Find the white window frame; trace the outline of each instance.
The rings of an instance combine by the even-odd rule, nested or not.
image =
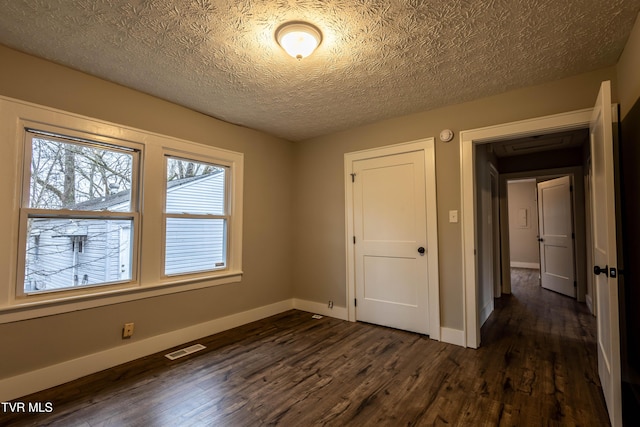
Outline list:
[[[191,161],[224,168],[225,169],[224,214],[201,214],[179,213],[170,213],[166,212],[168,189],[168,183],[165,178],[163,213],[162,268],[164,281],[179,280],[191,280],[209,276],[220,272],[227,271],[229,268],[231,254],[230,250],[229,237],[233,229],[233,218],[230,214],[230,208],[233,196],[229,190],[232,185],[232,180],[230,175],[231,165],[226,160],[207,157],[194,153],[187,153],[165,149],[164,152],[164,173],[166,178],[168,166],[168,159],[173,159],[185,161]],[[167,274],[165,269],[166,259],[166,226],[168,218],[218,219],[225,219],[225,235],[224,240],[225,266],[222,268],[216,268],[204,271],[200,270],[191,272]]]
[[[0,236],[0,259],[4,260],[0,265],[0,324],[180,292],[242,281],[242,231],[244,156],[240,153],[103,121],[0,96],[0,180],[7,184],[0,186]],[[78,137],[105,144],[135,148],[139,152],[138,187],[138,204],[127,215],[134,217],[132,280],[127,282],[38,294],[22,295],[17,290],[24,287],[24,253],[20,248],[26,248],[26,228],[25,217],[29,211],[21,210],[24,185],[30,185],[24,181],[25,128],[49,131],[58,135]],[[164,277],[164,200],[166,189],[165,156],[168,151],[177,156],[227,166],[228,214],[230,218],[227,233],[227,265],[225,269],[194,275]],[[102,212],[99,216],[111,216]],[[70,216],[78,213],[69,211]]]
[[[27,126],[24,130],[22,173],[22,200],[20,211],[17,279],[15,293],[15,298],[24,300],[28,296],[30,301],[36,301],[35,295],[41,295],[40,300],[52,299],[56,297],[43,294],[54,292],[65,292],[72,295],[95,292],[100,292],[89,288],[95,288],[109,286],[124,286],[137,283],[137,274],[140,217],[139,212],[139,170],[142,145],[125,141],[118,141],[103,137],[100,141],[87,139],[92,136],[85,134],[40,123],[30,123],[26,120],[22,123]],[[97,219],[114,220],[118,219],[131,220],[133,229],[132,240],[131,278],[128,280],[90,285],[81,287],[47,290],[30,293],[24,292],[26,253],[28,239],[27,230],[28,220],[32,217],[40,218],[47,217],[65,219]],[[98,147],[132,154],[132,173],[130,210],[125,212],[105,211],[90,211],[59,209],[42,209],[29,207],[31,175],[30,166],[33,152],[32,138],[42,133],[42,138],[62,142],[75,143],[79,145]]]

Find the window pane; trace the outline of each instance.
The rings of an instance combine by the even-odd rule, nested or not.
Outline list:
[[[125,211],[131,211],[131,191],[133,155],[103,147],[65,142],[34,135],[31,139],[32,143],[31,176],[29,200],[29,208],[54,209]]]
[[[225,168],[209,164],[173,158],[167,158],[167,180],[166,213],[175,213],[204,214],[225,215]]]
[[[169,275],[207,271],[225,268],[226,250],[225,245],[226,223],[225,219],[175,218],[167,218],[166,227],[166,235],[165,274]]]
[[[28,222],[26,261],[24,291],[28,293],[126,281],[131,280],[132,246],[132,220],[112,219],[30,218]]]

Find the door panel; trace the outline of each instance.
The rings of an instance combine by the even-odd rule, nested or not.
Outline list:
[[[389,284],[402,281],[411,282],[415,282],[417,279],[410,274],[414,272],[413,264],[415,259],[409,258],[392,258],[380,256],[366,256],[364,260],[364,270],[365,274],[364,283],[364,297],[365,301],[373,301],[407,305],[415,308],[418,296],[418,292],[415,286],[389,286]]]
[[[362,217],[363,221],[362,237],[367,241],[382,241],[391,242],[415,240],[415,232],[414,179],[415,174],[414,165],[410,163],[391,165],[386,165],[379,161],[371,161],[371,165],[359,172],[362,185],[362,210],[368,214]],[[385,158],[384,163],[396,160]]]
[[[575,281],[573,232],[571,190],[571,181],[569,176],[563,177],[537,183],[540,249],[541,283],[544,288],[575,298],[576,294]]]
[[[428,334],[429,324],[427,266],[427,253],[420,254],[417,248],[426,247],[426,229],[425,176],[424,153],[419,151],[354,161],[355,180],[353,188],[354,194],[354,230],[356,238],[355,256],[356,296],[357,300],[356,313],[357,320]]]
[[[613,150],[611,93],[610,82],[606,81],[602,84],[591,119],[590,130],[592,165],[592,189],[591,193],[592,223],[592,243],[594,266],[603,268],[605,272],[594,275],[594,283],[597,302],[596,307],[597,331],[598,370],[612,426],[622,426],[620,363],[620,351],[617,274],[611,274],[617,265]]]

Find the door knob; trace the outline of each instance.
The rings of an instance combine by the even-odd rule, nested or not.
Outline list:
[[[539,242],[543,242],[545,240],[543,238],[539,238],[537,239]]]
[[[420,254],[424,254],[425,253],[425,249],[424,247],[420,247],[419,246],[418,251]]]
[[[606,264],[604,268],[602,268],[596,265],[595,267],[594,265],[594,273],[595,275],[599,275],[602,273],[606,276],[608,276],[608,267]]]

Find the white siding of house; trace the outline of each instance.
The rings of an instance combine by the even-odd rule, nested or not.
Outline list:
[[[107,248],[108,224],[104,221],[92,221],[89,227],[88,238],[84,246],[82,253],[78,254],[78,283],[81,285],[84,274],[88,276],[88,284],[103,283],[105,278],[105,262],[109,255]]]
[[[72,282],[72,272],[70,268],[70,260],[73,255],[71,238],[60,236],[55,230],[60,229],[68,224],[68,220],[42,219],[35,219],[31,221],[32,238],[29,239],[27,273],[28,277],[25,286],[25,290],[55,289],[70,286]],[[36,244],[36,235],[39,236]]]
[[[40,230],[38,246],[36,250],[34,238],[30,239],[29,256],[27,267],[27,275],[31,271],[42,271],[42,274],[31,275],[38,283],[37,287],[25,285],[25,291],[68,288],[74,286],[74,274],[78,277],[77,285],[82,285],[84,276],[87,275],[87,285],[115,282],[119,280],[120,227],[130,227],[130,222],[126,220],[92,220],[82,221],[83,226],[81,234],[77,234],[78,238],[84,237],[82,252],[77,252],[77,267],[73,267],[74,251],[72,243],[73,237],[65,234],[64,229],[73,221],[65,219],[33,219],[31,228]]]
[[[100,220],[98,221],[92,221],[89,230],[89,238],[85,246],[83,253],[79,255],[78,277],[79,276],[80,283],[85,274],[88,275],[88,284],[97,284],[119,281],[119,253],[120,227],[130,224],[128,221],[118,220]]]
[[[107,209],[112,212],[131,212],[130,206],[130,202],[126,202],[111,206]]]
[[[198,271],[211,270],[216,268],[216,263],[223,263],[225,259],[225,221],[221,219],[168,218],[166,229],[166,245],[165,274],[170,275]],[[170,213],[213,214],[221,215],[225,213],[224,201],[225,197],[225,190],[224,173],[218,173],[204,178],[169,188],[167,193],[166,206],[166,211]]]
[[[224,247],[224,220],[217,219],[169,218],[167,222],[166,239],[166,249],[165,274],[169,275],[198,271],[211,270],[217,267],[215,263],[224,262],[225,258]]]
[[[70,219],[33,219],[31,228],[40,230],[39,245],[37,258],[34,238],[29,240],[29,257],[26,268],[27,275],[38,281],[39,287],[30,287],[25,283],[25,291],[68,288],[74,286],[73,277],[76,273],[78,277],[78,285],[82,284],[84,274],[88,277],[88,285],[114,282],[129,279],[128,269],[125,277],[121,277],[121,263],[131,249],[121,247],[121,231],[123,227],[130,230],[130,220],[97,220],[83,221],[83,235],[87,235],[82,253],[78,253],[78,264],[75,270],[72,265],[74,256],[71,237],[53,229],[61,229],[70,224]],[[167,224],[165,271],[167,275],[225,267],[215,264],[224,262],[226,257],[225,237],[226,229],[225,219],[169,218]],[[167,194],[167,211],[175,213],[206,214],[224,214],[225,181],[223,172],[169,188]],[[108,211],[129,211],[129,202],[109,206]],[[29,276],[30,271],[41,270],[46,274]]]
[[[203,178],[169,188],[167,192],[166,207],[166,212],[171,213],[214,214],[224,215],[224,202],[225,190],[224,173],[219,173]]]

